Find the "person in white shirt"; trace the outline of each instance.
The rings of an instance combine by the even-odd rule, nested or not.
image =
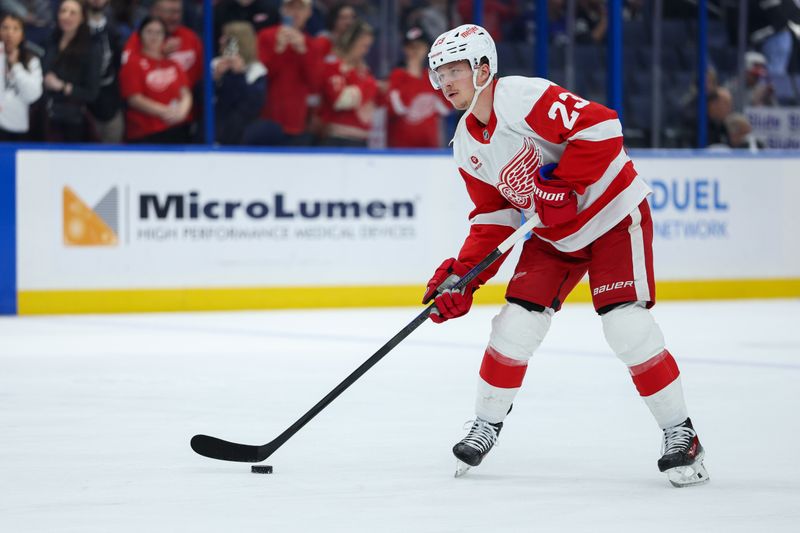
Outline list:
[[[27,50],[25,46],[24,24],[21,18],[12,14],[5,14],[0,21],[0,141],[21,141],[26,139],[29,128],[29,106],[42,96],[43,79],[41,65],[38,58]]]

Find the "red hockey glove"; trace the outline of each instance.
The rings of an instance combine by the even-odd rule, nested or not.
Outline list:
[[[540,168],[534,177],[534,194],[533,199],[536,211],[543,225],[548,227],[564,223],[573,219],[577,213],[577,197],[569,183],[557,178],[553,173],[557,165],[552,163]]]
[[[464,315],[470,310],[473,300],[473,293],[469,289],[464,293],[447,289],[440,295],[435,298],[436,310],[431,312],[430,317],[433,322],[438,323],[442,323],[450,319],[459,317]]]
[[[468,312],[471,306],[473,298],[472,293],[481,285],[477,279],[469,283],[463,292],[449,290],[460,278],[471,269],[452,257],[444,261],[436,270],[433,276],[427,284],[427,289],[423,297],[422,303],[427,304],[433,299],[439,313],[431,313],[431,319],[437,323],[441,323],[451,318],[462,316]],[[442,292],[437,297],[437,291]]]

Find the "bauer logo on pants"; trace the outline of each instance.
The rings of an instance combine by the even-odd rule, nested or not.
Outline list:
[[[634,281],[618,281],[618,282],[602,285],[594,288],[592,294],[595,295],[613,290],[625,288],[629,288],[634,286]]]
[[[118,207],[119,203],[117,186],[110,189],[91,209],[70,187],[66,186],[63,189],[63,232],[64,244],[68,246],[113,246],[118,244]]]

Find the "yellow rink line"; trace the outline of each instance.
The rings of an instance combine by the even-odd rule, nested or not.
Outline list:
[[[48,314],[145,312],[152,311],[192,311],[270,309],[291,309],[404,306],[419,306],[423,288],[422,284],[401,286],[367,286],[216,288],[111,290],[60,290],[20,291],[18,295],[18,311],[19,315]],[[657,286],[658,301],[760,298],[800,298],[800,278],[787,279],[675,281],[660,281]],[[503,301],[505,284],[490,284],[476,292],[476,304],[497,304]],[[568,302],[591,302],[588,284],[582,282],[569,297]]]

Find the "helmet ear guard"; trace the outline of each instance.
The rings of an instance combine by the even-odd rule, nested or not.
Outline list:
[[[441,85],[435,71],[443,65],[458,61],[468,61],[473,72],[481,65],[482,59],[487,58],[490,74],[490,78],[495,76],[497,72],[497,51],[493,40],[485,29],[476,25],[466,24],[444,33],[435,40],[428,55],[429,63],[429,78],[434,88],[440,91]],[[473,84],[478,90],[476,76],[473,76]]]

